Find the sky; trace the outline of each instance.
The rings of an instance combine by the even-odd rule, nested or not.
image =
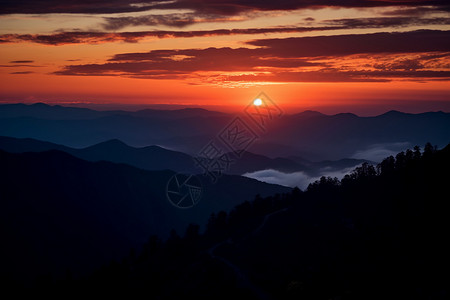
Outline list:
[[[312,108],[326,113],[344,111],[369,115],[395,109],[411,112],[450,110],[450,5],[448,1],[420,0],[278,0],[107,0],[2,0],[0,6],[0,103],[18,102],[31,103],[39,102],[77,105],[146,104],[195,105],[213,107],[245,107],[259,92],[264,92],[288,113]]]

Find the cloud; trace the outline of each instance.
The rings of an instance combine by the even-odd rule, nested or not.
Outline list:
[[[418,30],[419,31],[401,32],[385,32],[369,34],[360,34],[329,36],[301,37],[297,37],[281,39],[260,39],[247,42],[247,44],[260,47],[269,48],[273,51],[286,57],[306,57],[329,56],[340,56],[363,53],[406,53],[436,51],[450,51],[450,31]]]
[[[71,32],[64,32],[46,35],[42,34],[8,34],[0,35],[0,43],[11,43],[30,42],[49,45],[53,45],[80,44],[80,43],[93,44],[111,42],[124,42],[135,43],[143,39],[150,38],[185,38],[211,36],[253,34],[284,33],[307,32],[341,29],[333,26],[319,27],[281,27],[259,28],[233,29],[202,30],[192,31],[169,31],[157,30],[153,31],[121,32],[117,33],[111,32],[81,32],[77,31]]]
[[[308,66],[316,66],[320,64],[312,63],[301,59],[297,59],[293,61],[285,61],[278,58],[271,58],[272,53],[266,49],[256,49],[240,48],[236,49],[228,48],[208,48],[206,49],[164,50],[155,50],[144,53],[132,53],[118,54],[114,56],[105,64],[72,65],[57,73],[61,75],[104,75],[116,73],[120,74],[137,75],[188,74],[199,71],[218,71],[233,72],[253,70],[258,67],[263,67],[286,68]],[[226,56],[226,60],[222,59]]]
[[[447,12],[450,11],[450,6],[448,5],[444,5],[440,6],[429,6],[407,7],[401,7],[396,9],[383,12],[382,13],[383,15],[394,16],[422,16],[431,13],[443,12]]]
[[[348,174],[359,165],[356,166],[339,170],[329,171],[325,168],[321,170],[320,175],[316,176],[311,176],[304,172],[300,172],[286,173],[271,169],[257,171],[243,174],[243,176],[255,179],[263,182],[282,185],[290,187],[294,187],[296,186],[303,190],[305,190],[309,184],[317,180],[322,176],[336,177],[340,180],[347,174]]]
[[[191,78],[212,84],[231,82],[372,82],[387,81],[399,78],[411,80],[450,80],[450,43],[450,31],[440,31],[423,30],[411,32],[366,34],[254,40],[247,43],[258,48],[209,48],[203,49],[157,50],[145,52],[116,54],[103,64],[88,64],[68,65],[54,74],[60,75],[99,76],[125,76],[138,78],[159,79]]]
[[[172,14],[158,15],[150,15],[134,17],[117,17],[111,18],[109,17],[105,18],[105,24],[103,24],[103,28],[107,30],[116,30],[124,28],[130,26],[153,26],[162,25],[176,27],[185,27],[185,26],[197,23],[230,21],[230,18],[225,19],[222,17],[215,15],[201,15],[193,13],[170,13]]]
[[[10,62],[10,64],[4,65],[0,65],[0,68],[8,68],[25,67],[30,67],[34,68],[38,67],[42,67],[42,66],[31,64],[15,63]]]
[[[132,0],[67,0],[63,1],[59,0],[4,0],[2,3],[2,8],[0,14],[12,14],[16,13],[29,14],[60,13],[74,13],[97,14],[101,14],[120,13],[145,11],[167,3],[174,2],[170,0],[145,0],[143,5],[134,5],[140,1]]]
[[[270,74],[240,75],[232,76],[222,76],[221,79],[232,81],[245,81],[268,82],[385,82],[390,81],[396,78],[400,78],[414,80],[414,79],[437,80],[445,79],[450,81],[450,71],[351,71],[329,70],[320,70],[318,71],[283,72],[278,72]]]
[[[0,35],[0,43],[12,43],[29,42],[50,45],[83,44],[93,44],[115,42],[121,42],[136,43],[144,39],[153,38],[163,39],[166,38],[184,38],[214,36],[235,35],[249,35],[279,33],[291,33],[314,32],[336,30],[341,30],[363,28],[404,27],[412,25],[416,26],[421,25],[450,25],[450,18],[431,18],[399,17],[385,17],[383,18],[364,18],[344,19],[326,20],[319,23],[318,26],[285,26],[261,28],[225,29],[186,31],[164,30],[126,32],[75,31],[69,32],[61,32],[50,34],[6,34]],[[197,22],[205,22],[223,20],[223,18],[201,19],[192,18],[192,22],[180,19],[170,20],[161,15],[159,20],[147,19],[148,16],[138,17],[106,18],[109,21],[102,26],[109,30],[116,30],[128,26],[151,25],[166,25],[182,27]]]
[[[105,17],[105,23],[101,26],[106,30],[116,30],[131,26],[155,26],[162,25],[176,27],[183,27],[197,23],[241,21],[249,18],[250,14],[243,15],[239,18],[217,14],[195,13],[172,13],[161,15],[151,15],[132,17],[133,16],[121,17]],[[417,16],[410,16],[406,17],[387,17],[365,18],[354,18],[327,20],[321,22],[321,23],[332,28],[346,29],[367,28],[402,27],[414,25],[418,26],[423,25],[446,25],[450,24],[450,18],[441,17],[429,18],[417,18]],[[309,17],[304,19],[309,24],[316,19]]]
[[[402,142],[400,143],[393,143],[375,144],[370,146],[365,149],[356,151],[352,158],[359,159],[363,159],[372,161],[376,162],[380,162],[384,159],[392,155],[394,156],[398,153],[405,150],[412,145],[408,142]]]
[[[242,176],[255,179],[263,182],[282,185],[290,187],[294,187],[296,186],[303,190],[307,187],[310,182],[315,181],[309,176],[305,172],[285,173],[271,169],[267,170],[262,170],[243,174]]]
[[[8,74],[24,75],[29,74],[31,74],[35,72],[27,71],[19,71],[17,72],[12,72]]]
[[[374,18],[352,18],[340,19],[326,20],[321,23],[328,25],[341,26],[348,29],[377,28],[394,27],[416,26],[433,25],[450,25],[450,18],[442,17],[429,18],[407,17],[376,17]]]
[[[31,60],[16,60],[14,61],[10,61],[9,63],[17,64],[21,64],[26,63],[24,64],[28,63],[32,63],[35,61]]]
[[[189,9],[199,13],[208,13],[222,15],[236,15],[247,12],[256,11],[285,11],[297,9],[328,7],[355,7],[359,8],[370,7],[398,7],[402,8],[420,6],[436,6],[443,9],[448,8],[448,1],[444,0],[400,0],[396,1],[388,0],[361,0],[357,1],[351,0],[286,0],[282,1],[262,0],[223,0],[219,1],[203,0],[148,0],[144,1],[128,0],[68,0],[64,1],[56,0],[3,0],[1,14],[11,14],[16,13],[31,14],[54,13],[72,13],[103,14],[148,11],[154,9]]]

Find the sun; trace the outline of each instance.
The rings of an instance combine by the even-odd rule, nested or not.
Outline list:
[[[254,100],[253,103],[255,106],[259,106],[262,105],[262,100],[259,98],[258,98]]]

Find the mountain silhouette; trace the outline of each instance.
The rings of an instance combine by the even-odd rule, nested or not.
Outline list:
[[[178,172],[199,172],[200,170],[195,167],[194,161],[190,156],[180,152],[168,150],[157,146],[150,146],[139,148],[131,147],[119,140],[114,139],[81,149],[77,149],[47,142],[40,141],[33,139],[18,139],[6,137],[0,137],[0,148],[8,152],[16,153],[33,152],[39,152],[51,150],[60,150],[82,159],[95,162],[100,161],[107,161],[127,164],[136,167],[148,170],[172,170]]]
[[[15,104],[4,104],[0,105],[0,118],[27,117],[33,117],[42,119],[61,120],[67,120],[90,119],[99,118],[107,116],[120,115],[125,115],[139,117],[150,117],[162,119],[187,118],[195,117],[218,116],[224,115],[224,113],[210,111],[200,108],[189,108],[170,110],[146,109],[135,111],[112,110],[100,111],[87,108],[69,107],[58,105],[49,105],[44,103],[26,104],[19,103]]]
[[[182,235],[172,232],[166,242],[153,235],[139,251],[133,251],[120,261],[107,264],[90,275],[79,279],[70,278],[52,283],[47,280],[45,286],[38,282],[35,290],[57,295],[69,288],[79,295],[100,292],[104,295],[119,295],[134,297],[146,292],[156,299],[173,299],[197,295],[201,299],[228,299],[236,295],[250,299],[445,299],[448,292],[448,283],[443,275],[450,266],[448,255],[450,249],[445,238],[449,227],[448,213],[450,206],[446,198],[448,178],[447,171],[450,166],[450,145],[438,151],[428,143],[422,152],[417,148],[386,158],[376,168],[367,164],[358,167],[341,181],[324,177],[310,185],[305,191],[294,189],[288,193],[264,197],[258,196],[237,206],[229,212],[219,211],[210,217],[204,233],[194,224],[190,224]]]
[[[391,148],[397,152],[416,145],[422,145],[429,141],[441,147],[447,145],[450,140],[450,132],[446,129],[450,127],[450,114],[442,112],[431,112],[416,114],[409,114],[396,111],[392,111],[381,115],[372,117],[360,117],[353,114],[347,114],[327,115],[307,113],[305,117],[303,113],[287,116],[272,126],[268,126],[268,132],[255,152],[265,155],[280,155],[272,147],[266,150],[264,143],[276,144],[282,153],[284,145],[297,149],[296,153],[282,156],[300,156],[314,161],[323,160],[335,160],[353,156],[358,150],[367,150],[375,146],[396,144],[401,142],[405,145],[403,149]]]
[[[280,186],[267,184],[239,176],[223,175],[217,184],[212,184],[208,178],[198,175],[203,187],[203,195],[197,205],[188,210],[176,208],[166,199],[166,187],[170,178],[175,174],[171,171],[146,171],[123,164],[104,162],[95,163],[82,160],[64,152],[52,150],[46,152],[14,154],[0,151],[1,176],[0,181],[0,196],[2,207],[0,211],[3,233],[1,252],[3,275],[10,273],[14,276],[33,276],[51,273],[62,275],[68,267],[76,274],[85,272],[113,258],[119,258],[128,253],[129,249],[143,244],[151,234],[155,234],[164,238],[168,236],[171,229],[182,231],[190,223],[205,224],[212,212],[219,210],[228,210],[257,194],[268,195],[289,191],[291,189]]]
[[[0,135],[21,138],[33,138],[77,148],[86,147],[113,139],[118,139],[133,147],[142,147],[150,145],[157,145],[194,155],[222,131],[232,119],[233,115],[194,108],[177,110],[144,110],[135,112],[119,111],[98,111],[87,109],[64,107],[60,106],[12,104],[0,106]],[[248,151],[272,158],[294,156],[300,156],[312,161],[333,160],[352,157],[357,153],[382,145],[394,153],[417,144],[424,144],[429,141],[441,147],[449,142],[450,113],[434,112],[411,114],[393,111],[375,117],[361,117],[348,113],[333,115],[327,115],[312,111],[307,111],[302,113],[284,116],[268,125],[267,132],[258,139]],[[402,147],[393,145],[403,143]],[[362,158],[370,160],[370,156]]]
[[[168,150],[158,146],[150,146],[139,148],[129,146],[118,139],[114,139],[81,149],[77,149],[47,142],[40,141],[33,139],[19,139],[0,136],[0,149],[12,153],[39,152],[51,150],[60,150],[82,159],[95,162],[100,161],[107,161],[127,164],[139,168],[150,170],[171,170],[179,172],[197,173],[203,171],[195,165],[194,159],[190,156],[181,152]],[[291,158],[270,158],[245,151],[239,159],[232,153],[228,153],[229,157],[234,159],[227,170],[223,172],[229,174],[239,175],[260,170],[272,169],[287,173],[302,171],[315,176],[320,173],[320,169],[327,168],[330,170],[337,170],[352,167],[367,161],[354,159],[345,159],[337,161],[333,161],[311,162],[298,157]]]

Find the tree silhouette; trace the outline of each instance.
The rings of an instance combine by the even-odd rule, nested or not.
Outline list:
[[[377,165],[378,173],[378,174],[383,175],[392,174],[395,169],[395,158],[392,156],[388,156],[390,157],[385,158],[381,163]]]
[[[450,167],[450,145],[438,152],[430,143],[422,156],[418,147],[383,160],[377,167],[364,163],[339,182],[338,178],[322,177],[309,185],[305,193],[296,187],[291,193],[269,197],[256,197],[237,206],[228,214],[223,211],[211,215],[205,233],[201,235],[199,225],[189,224],[182,238],[173,230],[166,242],[153,235],[143,247],[119,262],[113,261],[88,277],[79,280],[72,276],[59,283],[45,275],[37,283],[39,294],[50,290],[61,291],[72,286],[82,295],[93,291],[101,292],[103,296],[119,296],[133,298],[134,292],[152,299],[171,299],[195,296],[202,299],[228,299],[239,296],[248,299],[260,299],[261,292],[274,299],[433,299],[444,299],[448,289],[446,280],[442,276],[450,267],[448,256],[450,249],[445,238],[450,222],[447,215],[450,208],[445,196],[449,179],[441,174]]]

